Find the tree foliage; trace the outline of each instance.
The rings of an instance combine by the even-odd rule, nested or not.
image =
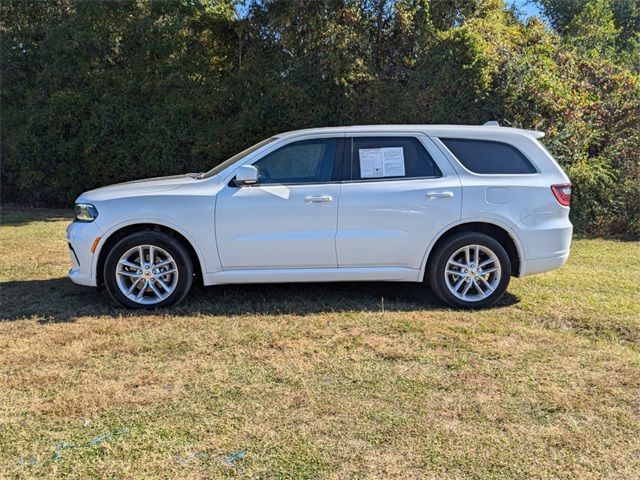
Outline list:
[[[92,2],[54,1],[9,1],[0,3],[2,200],[55,205],[69,204],[80,192],[100,185],[137,178],[207,169],[254,142],[279,131],[316,126],[374,123],[479,123],[496,118],[501,124],[546,131],[546,144],[575,183],[573,218],[579,231],[595,234],[640,234],[640,9],[637,0],[538,0],[553,29],[534,17],[524,21],[501,0],[260,0],[241,2],[230,0],[195,0]]]

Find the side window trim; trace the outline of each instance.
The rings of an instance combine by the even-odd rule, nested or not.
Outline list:
[[[416,181],[433,180],[437,180],[443,178],[443,176],[422,176],[418,177],[395,177],[363,179],[357,179],[345,180],[341,183],[353,184],[354,183],[369,183],[392,182],[398,182],[400,181],[405,182]]]
[[[343,162],[342,175],[341,181],[344,183],[351,181],[353,173],[352,170],[352,162],[351,162],[353,147],[353,137],[345,137],[345,145],[342,162]]]
[[[340,183],[342,180],[343,165],[345,156],[346,144],[346,139],[343,137],[336,137],[337,141],[336,150],[330,183]]]

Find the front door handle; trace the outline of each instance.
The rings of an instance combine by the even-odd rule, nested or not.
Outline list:
[[[427,198],[450,198],[454,196],[453,192],[449,191],[431,191],[426,193]]]
[[[305,202],[314,203],[323,203],[330,202],[333,200],[331,196],[327,195],[324,195],[320,196],[306,196],[304,199]]]

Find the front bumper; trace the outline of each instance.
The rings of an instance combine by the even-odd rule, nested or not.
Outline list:
[[[92,246],[96,238],[101,236],[101,231],[95,222],[86,223],[74,221],[67,228],[67,239],[69,247],[69,254],[72,266],[69,272],[69,278],[76,284],[87,286],[97,286],[97,278],[94,271],[95,263],[94,255],[91,251]]]

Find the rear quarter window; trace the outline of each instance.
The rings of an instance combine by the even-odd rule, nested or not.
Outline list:
[[[537,173],[536,169],[528,159],[515,147],[506,143],[494,141],[463,139],[439,138],[466,169],[472,172],[482,174],[532,174]]]

